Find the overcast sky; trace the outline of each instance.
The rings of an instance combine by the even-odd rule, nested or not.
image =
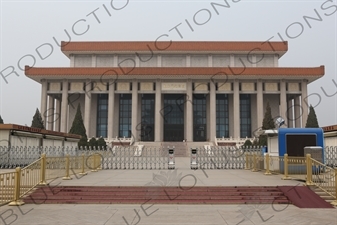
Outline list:
[[[337,2],[332,0],[316,1],[303,0],[283,1],[265,0],[267,1],[227,0],[229,7],[211,6],[211,2],[224,5],[226,1],[191,1],[187,0],[171,1],[150,0],[146,1],[137,0],[103,1],[82,1],[78,0],[66,1],[1,1],[0,60],[0,72],[5,76],[11,72],[13,66],[19,75],[12,74],[4,78],[0,76],[0,114],[6,123],[25,124],[30,125],[36,108],[40,108],[41,96],[41,85],[25,76],[21,69],[26,65],[41,67],[69,67],[69,60],[60,50],[53,38],[59,42],[68,40],[64,30],[68,31],[72,41],[153,41],[162,34],[169,34],[166,40],[187,41],[265,41],[274,36],[273,41],[288,40],[289,51],[280,59],[279,66],[286,67],[314,67],[325,65],[325,76],[308,86],[309,101],[315,108],[320,126],[337,124],[337,53]],[[42,45],[40,49],[41,59],[35,49]],[[81,35],[75,35],[74,32],[81,34],[86,30],[88,25],[90,26],[87,32]],[[305,20],[305,15],[319,20],[309,19]],[[185,20],[190,23],[194,31],[189,28]],[[181,35],[173,28],[177,26]],[[72,31],[72,26],[79,21]]]

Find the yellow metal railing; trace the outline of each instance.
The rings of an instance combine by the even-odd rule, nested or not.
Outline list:
[[[27,193],[40,183],[41,179],[41,172],[42,156],[41,158],[37,160],[29,165],[21,169],[20,188],[20,197],[26,194]]]
[[[305,181],[305,185],[315,185],[335,199],[331,204],[336,205],[337,207],[337,168],[332,168],[312,158],[310,154],[308,154],[304,157],[291,157],[286,154],[283,156],[271,156],[267,153],[265,156],[247,153],[245,156],[246,162],[245,168],[253,171],[265,171],[264,175],[277,174],[283,174],[282,179],[296,179]]]
[[[0,176],[0,205],[3,205],[8,203],[12,201],[13,199],[15,187],[15,179],[17,171],[13,172],[1,173]]]
[[[63,177],[65,174],[66,157],[46,157],[45,172],[45,181],[55,179],[61,177]]]
[[[269,156],[269,172],[273,174],[281,174],[282,172],[281,167],[282,169],[282,165],[284,165],[284,156]]]
[[[336,199],[333,203],[333,204],[337,205],[337,178],[336,180],[337,172],[337,168],[335,168],[335,169],[325,165],[318,161],[314,159],[311,159],[310,164],[309,162],[308,167],[311,167],[311,175],[309,179],[311,184],[316,186],[328,194]]]
[[[15,172],[1,173],[0,176],[0,206],[9,203],[9,205],[16,206],[24,204],[25,203],[19,199],[21,198],[38,185],[46,185],[48,180],[56,179],[61,177],[65,180],[71,179],[71,175],[77,175],[75,174],[85,175],[89,171],[93,171],[97,172],[101,167],[101,154],[95,154],[88,156],[83,155],[81,156],[71,157],[68,155],[64,157],[48,157],[44,154],[42,154],[40,159],[21,169],[20,167],[16,168]]]
[[[307,170],[307,158],[305,157],[298,157],[288,156],[287,159],[287,168],[288,174],[292,179],[296,179],[305,181],[306,180]]]

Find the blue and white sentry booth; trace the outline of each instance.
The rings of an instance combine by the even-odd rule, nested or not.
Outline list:
[[[280,129],[268,130],[264,130],[261,134],[267,136],[268,143],[267,145],[268,149],[268,153],[272,156],[283,156],[286,152],[290,156],[303,157],[305,156],[304,152],[304,148],[310,146],[315,146],[320,147],[324,150],[324,134],[322,128],[278,128]]]
[[[312,150],[315,149],[315,155],[319,157],[316,158],[323,163],[325,163],[324,152],[324,136],[323,129],[319,128],[278,128],[280,129],[268,130],[263,131],[263,135],[267,135],[268,145],[268,153],[272,156],[283,156],[287,153],[291,157],[304,157],[306,153],[304,148]],[[278,165],[273,165],[271,169],[283,171],[283,162]],[[289,164],[289,173],[292,170]],[[313,151],[307,153],[310,153],[313,155]],[[305,169],[305,167],[302,168]]]
[[[322,128],[280,128],[278,131],[278,144],[279,156],[284,156],[285,152],[289,156],[300,157],[304,157],[305,153],[304,148],[310,146],[316,146],[322,148],[322,158],[324,164],[324,134]]]

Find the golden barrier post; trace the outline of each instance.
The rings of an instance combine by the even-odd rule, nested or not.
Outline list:
[[[256,167],[257,167],[257,161],[256,154],[254,154],[253,157],[253,167],[252,172],[257,172],[258,171]]]
[[[337,168],[335,168],[334,171],[335,187],[335,200],[330,203],[334,206],[337,206]]]
[[[263,174],[267,175],[271,175],[270,169],[269,165],[270,167],[270,158],[269,153],[266,153],[266,172]]]
[[[24,202],[20,200],[20,188],[21,172],[21,168],[19,167],[17,167],[15,171],[15,175],[14,186],[14,197],[13,195],[14,200],[8,204],[10,205],[8,206],[19,206],[24,204]]]
[[[288,154],[284,154],[284,177],[281,179],[286,180],[291,179],[288,175]]]
[[[306,185],[314,185],[312,181],[312,165],[311,154],[307,154],[306,157],[306,162],[307,162],[306,164],[307,170]]]
[[[87,175],[87,173],[85,171],[85,156],[86,155],[82,154],[82,170],[80,174],[81,175]]]
[[[66,176],[61,179],[66,180],[71,180],[72,179],[69,174],[70,167],[70,163],[69,154],[67,154],[66,157]]]
[[[41,178],[39,185],[47,185],[46,178],[46,154],[42,154],[41,157],[41,166],[40,170]]]
[[[97,154],[95,153],[93,156],[93,166],[91,172],[98,172],[97,168],[98,166],[97,165],[97,161],[96,163],[97,159],[96,161]]]

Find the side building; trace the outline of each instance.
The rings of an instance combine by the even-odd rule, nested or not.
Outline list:
[[[0,124],[0,148],[6,149],[9,147],[64,147],[69,148],[78,146],[78,142],[82,136],[78,135],[47,130],[38,128],[34,128],[15,124]]]
[[[279,60],[288,50],[288,42],[68,42],[62,42],[61,50],[70,60],[70,67],[62,68],[47,68],[25,67],[25,75],[42,85],[41,102],[41,112],[47,128],[54,131],[68,132],[75,115],[78,104],[80,104],[88,137],[105,137],[109,143],[120,139],[132,142],[166,142],[177,141],[218,143],[223,142],[239,142],[255,136],[255,131],[261,127],[267,102],[269,102],[274,117],[280,116],[286,120],[286,127],[304,127],[308,116],[307,85],[324,76],[324,66],[314,67],[279,67]]]

